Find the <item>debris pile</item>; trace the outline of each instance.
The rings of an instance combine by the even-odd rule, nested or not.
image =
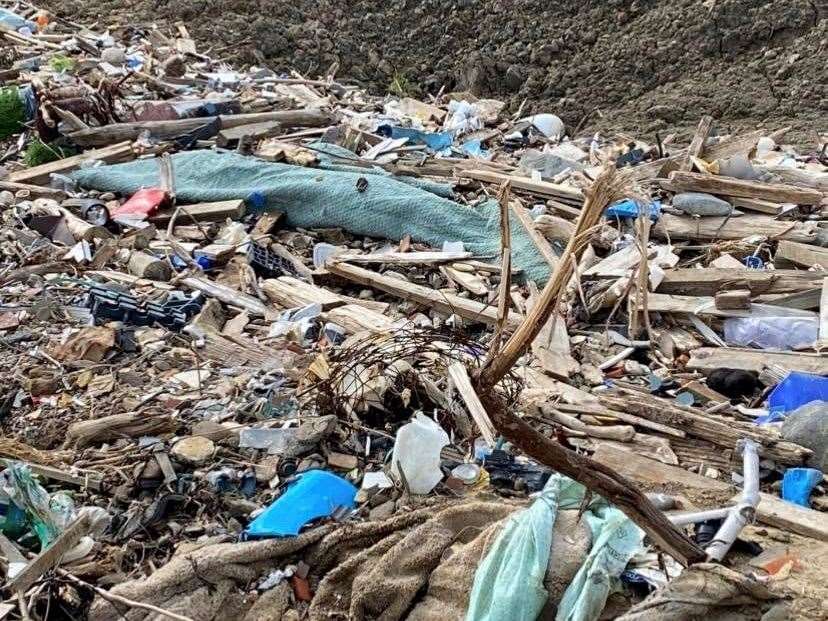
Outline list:
[[[375,96],[343,80],[278,74],[261,66],[232,67],[201,52],[185,26],[95,31],[22,3],[0,2],[2,107],[0,369],[3,375],[0,493],[0,553],[6,595],[1,618],[323,619],[588,619],[745,611],[819,619],[827,594],[816,562],[828,542],[828,426],[828,228],[828,161],[825,144],[796,149],[785,143],[786,129],[723,135],[706,115],[693,135],[670,134],[652,142],[630,136],[581,135],[553,113],[508,115],[503,102],[447,93],[423,101],[400,95]]]

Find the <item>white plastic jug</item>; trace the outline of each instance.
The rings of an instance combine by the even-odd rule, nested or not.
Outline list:
[[[440,467],[440,453],[442,448],[449,443],[449,438],[445,431],[435,422],[419,411],[411,422],[401,427],[397,432],[392,459],[392,472],[397,479],[401,479],[400,468],[411,494],[428,494],[443,477]]]

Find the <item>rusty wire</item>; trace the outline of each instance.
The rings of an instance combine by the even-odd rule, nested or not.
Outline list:
[[[370,383],[380,375],[387,379],[386,391],[392,399],[401,400],[406,387],[433,402],[425,393],[425,377],[438,384],[447,377],[446,369],[451,362],[458,361],[466,365],[472,374],[484,361],[487,348],[464,333],[443,328],[425,328],[408,324],[389,333],[369,336],[344,347],[330,350],[327,355],[329,375],[312,386],[316,391],[316,403],[320,413],[347,416],[374,390]],[[522,379],[510,372],[496,388],[509,405],[516,402],[523,387]],[[400,418],[408,417],[406,412]]]

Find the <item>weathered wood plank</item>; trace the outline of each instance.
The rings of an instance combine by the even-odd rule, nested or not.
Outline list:
[[[763,350],[736,348],[698,348],[690,352],[691,356],[687,364],[687,369],[709,372],[719,368],[741,369],[748,371],[760,372],[764,366],[772,364],[778,365],[786,369],[822,375],[828,375],[828,355],[807,354],[799,352],[782,352]]]
[[[786,203],[793,203],[810,205],[819,203],[825,195],[818,190],[785,184],[777,184],[738,179],[701,173],[695,173],[684,171],[673,171],[669,177],[669,183],[670,189],[681,191],[702,192],[726,196],[733,196]]]

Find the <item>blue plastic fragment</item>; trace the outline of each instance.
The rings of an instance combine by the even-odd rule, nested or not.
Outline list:
[[[789,468],[784,475],[782,483],[782,496],[783,500],[806,507],[810,506],[809,498],[812,490],[822,479],[823,475],[821,471],[813,468]]]
[[[801,406],[814,401],[828,401],[828,378],[822,376],[793,371],[789,373],[773,390],[768,397],[768,407],[771,412],[781,412],[786,413],[795,410]]]
[[[629,198],[617,201],[608,207],[605,213],[606,218],[637,218],[639,214],[639,206],[642,204],[638,201]],[[649,214],[651,220],[656,221],[660,218],[661,212],[661,204],[659,200],[654,200],[649,205]]]
[[[445,132],[427,132],[411,128],[387,125],[382,125],[377,128],[377,131],[380,135],[394,139],[404,138],[408,138],[410,143],[415,144],[425,144],[430,149],[434,151],[440,151],[451,146],[453,142],[452,134]]]
[[[764,269],[764,262],[760,257],[751,255],[744,258],[743,261],[747,268],[754,269]]]
[[[298,475],[297,480],[275,501],[250,523],[243,535],[243,539],[250,539],[297,535],[302,527],[314,519],[330,516],[339,507],[354,508],[357,489],[347,480],[324,470],[312,470]]]

